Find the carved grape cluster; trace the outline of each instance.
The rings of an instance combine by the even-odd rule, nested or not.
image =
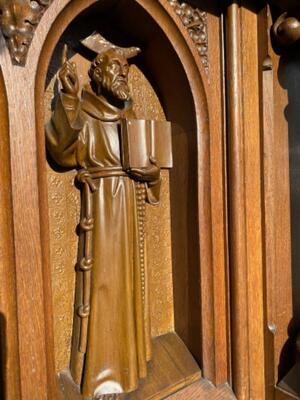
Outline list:
[[[9,50],[13,61],[18,64],[23,65],[25,64],[28,49],[33,37],[34,32],[45,10],[51,2],[51,0],[0,0],[0,24],[3,34],[6,39]]]
[[[196,9],[186,3],[181,3],[177,0],[169,0],[169,2],[174,9],[176,14],[180,17],[183,24],[186,28],[191,38],[195,44],[200,55],[206,72],[208,72],[208,68],[209,68],[207,52],[208,52],[208,45],[207,22],[207,13],[196,8]]]

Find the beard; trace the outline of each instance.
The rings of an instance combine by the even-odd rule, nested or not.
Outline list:
[[[126,80],[122,78],[118,77],[116,77],[111,84],[107,84],[109,83],[104,79],[102,82],[103,87],[110,92],[119,100],[124,101],[129,101],[131,98],[130,89],[128,84]]]

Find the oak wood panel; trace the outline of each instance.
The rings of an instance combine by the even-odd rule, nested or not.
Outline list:
[[[3,68],[5,82],[9,88],[8,101],[10,115],[11,159],[13,188],[14,242],[16,253],[17,277],[17,291],[22,397],[26,399],[54,399],[54,376],[50,273],[49,262],[46,178],[44,140],[43,97],[45,77],[50,57],[59,37],[72,18],[95,1],[77,1],[57,0],[49,7],[37,29],[29,51],[28,62],[24,69],[12,65],[7,51],[2,42],[1,64]],[[171,13],[171,5],[165,0],[156,2],[138,1],[158,22],[173,44],[188,76],[195,102],[198,140],[198,182],[200,233],[201,282],[193,282],[201,286],[202,298],[202,338],[198,331],[194,340],[202,342],[203,356],[203,369],[206,376],[214,381],[226,379],[227,362],[226,335],[224,312],[226,307],[225,284],[225,270],[223,206],[219,204],[211,216],[211,196],[216,194],[218,185],[222,185],[223,174],[220,156],[222,152],[222,134],[216,134],[221,122],[214,124],[215,137],[211,138],[208,123],[207,102],[201,78],[205,73],[199,54],[184,26],[175,15]],[[211,185],[211,165],[210,156],[216,163],[212,192],[206,189]],[[219,220],[220,224],[214,227],[214,234],[220,236],[212,238],[212,220]],[[213,79],[219,78],[219,66],[214,69]],[[217,146],[210,152],[209,144],[211,139]],[[217,372],[218,362],[223,364],[221,372]],[[222,315],[223,322],[218,322],[218,314]],[[19,85],[20,90],[16,91],[11,89]],[[216,46],[213,55],[220,51]],[[217,97],[217,86],[213,95]],[[20,119],[20,110],[24,111]],[[221,274],[217,275],[220,266]],[[35,125],[35,111],[37,116]]]
[[[19,360],[17,314],[17,303],[14,294],[16,290],[16,275],[14,259],[13,228],[12,210],[10,161],[9,156],[9,133],[8,108],[6,94],[6,90],[3,79],[2,72],[0,70],[0,129],[1,133],[0,142],[1,164],[0,175],[0,179],[2,186],[0,192],[0,274],[1,278],[0,293],[0,398],[8,400],[20,400],[20,375]]]
[[[276,139],[273,149],[274,157],[274,192],[276,203],[276,208],[275,212],[276,218],[275,234],[276,252],[276,262],[274,266],[273,277],[274,286],[273,289],[273,305],[274,323],[276,327],[276,334],[274,338],[274,349],[275,381],[282,378],[282,373],[286,368],[285,364],[290,362],[286,359],[285,349],[288,342],[290,326],[293,318],[292,250],[291,235],[291,208],[292,204],[290,196],[290,173],[289,136],[289,127],[287,117],[287,107],[293,107],[292,103],[288,106],[290,99],[289,89],[294,87],[293,78],[291,71],[293,67],[283,63],[279,56],[270,48],[270,54],[272,59],[274,72],[274,135]],[[294,108],[294,115],[298,113],[298,109]],[[294,243],[294,250],[298,248],[298,244]],[[286,68],[287,75],[284,76]],[[294,205],[294,210],[298,206]]]
[[[167,397],[172,393],[197,381],[201,378],[201,373],[197,364],[188,351],[181,339],[174,333],[169,333],[153,339],[153,360],[150,365],[149,369],[149,373],[146,380],[141,381],[139,389],[129,394],[118,395],[118,400],[159,400]],[[60,376],[59,383],[62,389],[58,399],[65,400],[83,400],[78,386],[74,385],[70,375],[69,371],[64,371]]]
[[[51,369],[50,364],[51,352],[47,357],[46,346],[46,336],[50,346],[52,327],[46,323],[51,316],[51,297],[45,297],[44,288],[49,282],[45,273],[43,258],[44,252],[41,242],[40,195],[38,182],[37,149],[35,137],[35,114],[33,90],[34,86],[34,73],[31,68],[25,69],[11,65],[11,60],[5,50],[1,54],[1,63],[6,86],[10,88],[18,87],[17,91],[9,89],[7,93],[9,116],[11,176],[12,180],[12,205],[14,225],[14,241],[16,272],[16,288],[19,356],[21,384],[21,396],[25,399],[45,399],[54,387],[48,380],[48,368]],[[55,378],[52,374],[52,383]],[[19,111],[22,110],[22,118]]]
[[[246,233],[247,257],[247,266],[248,270],[247,277],[249,305],[248,323],[249,333],[250,397],[265,399],[265,363],[264,340],[264,298],[263,267],[262,220],[261,177],[262,173],[261,162],[261,140],[260,111],[259,72],[261,68],[259,64],[258,50],[259,40],[257,27],[258,21],[257,13],[243,8],[242,15],[242,37],[243,45],[251,57],[244,55],[243,65],[244,85],[242,90],[244,107],[243,115],[244,121],[245,181],[246,214],[247,224]]]
[[[242,69],[240,61],[242,57],[240,24],[241,18],[238,4],[234,4],[229,7],[227,12],[226,33],[227,57],[227,93],[228,155],[228,173],[229,213],[229,246],[230,270],[232,321],[231,327],[232,345],[232,369],[233,387],[238,399],[247,399],[249,395],[249,384],[248,319],[247,278],[246,226],[244,182],[244,142],[242,134],[243,125],[242,102]]]
[[[290,323],[292,319],[292,298],[290,216],[290,205],[289,170],[289,159],[288,128],[286,117],[287,94],[282,86],[282,80],[280,62],[280,57],[274,53],[270,39],[266,51],[267,57],[265,61],[263,76],[263,110],[264,126],[263,139],[264,171],[264,227],[266,282],[266,349],[266,369],[267,379],[266,386],[269,393],[268,398],[275,398],[274,386],[291,363],[289,351],[289,337]],[[272,23],[270,14],[268,14],[267,27],[271,28]]]
[[[208,15],[208,34],[209,38],[218,37],[219,40],[210,40],[208,53],[209,57],[209,73],[207,79],[205,79],[205,88],[207,95],[209,114],[210,146],[211,190],[211,201],[212,251],[214,314],[214,347],[215,355],[216,373],[214,384],[219,385],[224,383],[230,381],[230,361],[229,338],[230,311],[228,306],[229,296],[228,268],[227,231],[227,210],[226,141],[226,124],[225,122],[226,106],[223,102],[223,97],[225,89],[224,74],[225,65],[223,65],[222,53],[224,44],[222,35],[224,27],[221,18],[221,9],[220,5],[217,6],[215,1],[210,1],[210,7],[214,12]]]
[[[227,71],[228,115],[229,159],[229,237],[231,280],[232,330],[232,348],[233,388],[238,399],[247,399],[251,398],[265,399],[264,306],[264,273],[262,235],[261,161],[260,126],[259,57],[258,19],[257,9],[247,9],[248,3],[243,1],[238,4],[233,4],[228,8],[227,33],[228,66]]]
[[[289,136],[293,125],[291,120],[291,129],[288,125],[288,116],[298,115],[298,108],[293,106],[293,94],[289,100],[289,88],[296,94],[297,90],[294,85],[293,68],[293,62],[285,61],[279,55],[275,53],[269,37],[267,50],[268,55],[264,72],[263,85],[264,102],[263,115],[265,121],[263,137],[264,143],[264,192],[265,200],[264,213],[265,235],[266,298],[267,302],[266,317],[266,344],[267,366],[266,370],[268,377],[267,385],[271,390],[270,382],[273,387],[291,367],[293,361],[290,335],[293,330],[293,309],[291,239],[291,219],[290,214],[293,209],[293,203],[290,199],[290,169],[294,163],[289,163]],[[269,11],[267,25],[271,30],[272,22],[271,13]],[[278,396],[270,392],[268,397]],[[293,219],[296,224],[297,217]],[[290,140],[294,140],[292,134]]]
[[[195,383],[171,396],[167,397],[167,400],[207,400],[205,399],[214,400],[232,400],[236,399],[236,398],[231,389],[228,385],[221,385],[216,387],[209,382],[205,380],[201,380]]]
[[[274,322],[275,318],[274,313],[274,281],[275,279],[274,270],[276,259],[275,229],[276,223],[276,215],[274,190],[274,174],[275,170],[274,159],[274,104],[273,81],[273,69],[271,59],[267,56],[264,61],[263,65],[262,90],[262,102],[263,134],[262,147],[263,145],[263,176],[264,200],[263,209],[265,245],[264,250],[265,274],[265,286],[266,294],[265,298],[266,304],[265,344],[266,360],[266,387],[268,391],[267,398],[273,399],[274,393],[274,339],[275,329]]]

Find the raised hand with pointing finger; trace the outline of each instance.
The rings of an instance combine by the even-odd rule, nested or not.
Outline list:
[[[67,55],[68,49],[67,45],[64,45],[62,56],[62,66],[59,73],[59,77],[62,87],[62,91],[67,94],[69,95],[76,96],[78,95],[79,87],[79,82],[77,74],[76,67],[75,63],[73,63],[67,60]]]

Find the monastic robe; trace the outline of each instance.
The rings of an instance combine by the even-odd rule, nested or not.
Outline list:
[[[121,118],[135,118],[130,104],[121,110],[109,104],[104,97],[95,95],[89,87],[82,91],[81,99],[63,93],[59,94],[51,121],[46,129],[48,151],[60,166],[81,168],[85,171],[97,171],[99,176],[92,174],[88,179],[93,188],[89,190],[93,216],[92,231],[92,263],[89,277],[79,268],[77,272],[72,351],[70,368],[74,381],[82,386],[82,394],[87,397],[107,393],[130,392],[137,388],[139,379],[146,377],[147,362],[151,356],[149,311],[147,287],[147,274],[143,277],[141,271],[141,257],[146,260],[143,232],[138,225],[136,182],[123,171],[121,176],[120,145],[118,123]],[[147,201],[151,203],[157,203],[160,183],[152,184],[142,183]],[[90,289],[88,315],[83,318],[78,315],[78,308],[82,305],[86,284]],[[84,239],[82,233],[79,248],[79,262],[83,255]],[[82,196],[82,219],[85,212],[87,199]]]

